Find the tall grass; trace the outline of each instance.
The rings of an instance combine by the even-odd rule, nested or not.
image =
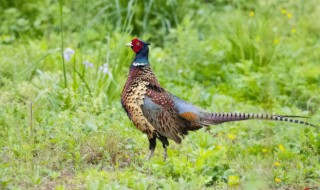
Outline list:
[[[60,28],[61,44],[61,53],[63,70],[64,82],[64,87],[67,88],[67,79],[66,72],[65,61],[63,57],[64,51],[64,39],[63,24],[64,26],[63,21],[63,0],[61,0],[59,1],[60,11]]]

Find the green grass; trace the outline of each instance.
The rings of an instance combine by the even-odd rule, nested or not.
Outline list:
[[[162,160],[162,147],[158,145],[154,158],[147,160],[148,148],[148,138],[134,127],[120,105],[120,94],[126,79],[133,52],[124,45],[137,35],[150,43],[150,57],[151,65],[161,84],[172,93],[194,104],[211,111],[267,113],[308,116],[308,121],[319,125],[320,117],[320,42],[319,6],[317,0],[277,1],[189,1],[175,0],[165,3],[158,1],[112,1],[102,0],[91,2],[84,0],[75,2],[62,0],[58,2],[32,0],[24,2],[14,1],[4,1],[0,8],[0,68],[0,189],[197,189],[301,189],[320,185],[320,140],[319,129],[288,123],[261,121],[248,121],[224,124],[190,133],[180,146],[170,141],[167,163]],[[65,48],[72,48],[75,52],[69,61],[62,58]],[[103,73],[100,67],[108,63],[108,73]],[[86,67],[85,61],[93,63],[93,67]]]

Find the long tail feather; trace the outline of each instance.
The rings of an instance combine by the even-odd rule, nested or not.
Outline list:
[[[277,115],[263,114],[243,113],[205,113],[205,115],[201,121],[199,122],[204,125],[218,124],[226,122],[227,122],[256,119],[263,120],[267,120],[282,121],[294,123],[311,126],[314,127],[319,127],[315,125],[310,123],[295,119],[291,119],[294,118],[304,118],[306,117],[296,116],[287,116]]]
[[[308,118],[310,117],[303,116],[299,116],[285,115],[281,115],[281,117],[294,118]]]

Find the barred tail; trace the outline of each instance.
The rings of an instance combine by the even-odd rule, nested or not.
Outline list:
[[[285,116],[277,115],[263,114],[243,113],[205,113],[204,116],[200,122],[200,124],[205,125],[220,124],[220,123],[236,121],[247,120],[255,119],[262,120],[267,120],[282,121],[294,123],[311,126],[314,127],[319,127],[315,125],[307,122],[295,119],[292,118],[305,118],[307,117],[297,116]]]

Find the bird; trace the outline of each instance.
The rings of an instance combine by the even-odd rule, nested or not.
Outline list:
[[[134,52],[135,56],[130,66],[129,73],[125,84],[121,94],[121,104],[128,116],[135,126],[142,132],[146,134],[149,141],[149,151],[148,159],[153,157],[156,146],[156,139],[160,140],[164,149],[163,156],[165,161],[167,157],[167,147],[170,145],[168,139],[172,140],[179,144],[189,131],[195,131],[207,126],[212,125],[221,124],[227,122],[256,119],[263,120],[270,120],[290,122],[314,127],[318,127],[313,124],[296,119],[297,118],[305,118],[300,116],[290,116],[267,114],[239,113],[218,113],[205,111],[194,105],[172,94],[164,89],[159,83],[150,66],[148,57],[149,53],[149,47],[150,43],[144,41],[137,38],[135,38],[127,44]]]

